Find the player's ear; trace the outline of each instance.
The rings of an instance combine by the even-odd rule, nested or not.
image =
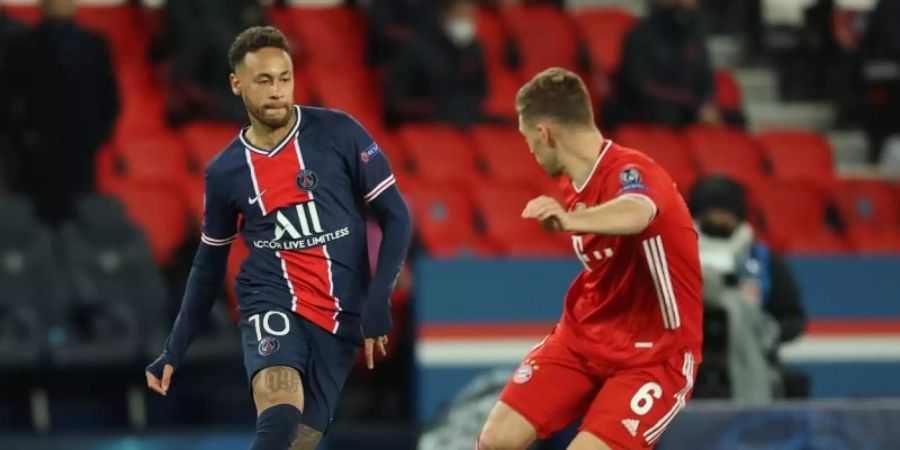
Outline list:
[[[242,92],[240,81],[235,73],[231,73],[229,76],[229,81],[232,91],[235,96],[241,96]]]
[[[553,139],[550,128],[544,123],[539,123],[537,127],[540,133],[540,137],[542,144],[549,145],[552,139]]]

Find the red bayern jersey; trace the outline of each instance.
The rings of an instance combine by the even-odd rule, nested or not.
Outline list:
[[[573,282],[567,294],[559,331],[567,345],[593,361],[613,367],[636,367],[659,363],[686,348],[699,355],[702,342],[702,281],[698,251],[698,235],[687,207],[670,176],[654,161],[640,152],[620,146],[607,139],[584,186],[575,186],[568,180],[562,186],[566,209],[570,211],[593,207],[624,195],[646,196],[656,205],[657,213],[649,226],[640,234],[629,236],[613,236],[590,234],[572,234],[573,246],[585,268]]]

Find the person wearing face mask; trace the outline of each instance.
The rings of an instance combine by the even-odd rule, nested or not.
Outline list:
[[[724,316],[726,334],[707,333],[704,352],[709,348],[722,348],[731,399],[747,403],[765,403],[779,397],[805,395],[804,378],[781,366],[777,356],[778,346],[800,336],[805,328],[806,316],[796,284],[786,262],[757,238],[748,222],[746,196],[742,185],[726,177],[717,176],[701,180],[693,189],[688,203],[700,235],[699,245],[704,284],[704,300],[707,321]],[[700,379],[705,377],[701,368]],[[711,313],[714,309],[722,314]]]
[[[476,39],[476,24],[477,2],[470,0],[448,0],[440,5],[438,19],[428,23],[410,40],[389,66],[386,85],[386,110],[388,123],[393,125],[414,121],[436,121],[466,127],[482,120],[481,104],[486,95],[487,87],[483,47]]]
[[[618,122],[652,123],[678,127],[699,123],[715,125],[723,122],[722,114],[714,104],[715,92],[713,72],[704,36],[699,24],[696,0],[653,0],[650,14],[638,24],[627,37],[623,54],[622,66],[617,77],[619,85],[615,109],[618,113]]]
[[[74,0],[42,0],[40,4],[43,17],[37,26],[21,34],[10,44],[2,77],[10,84],[4,87],[8,92],[3,98],[13,150],[16,154],[11,188],[32,198],[42,219],[54,224],[71,217],[75,196],[94,191],[94,154],[111,134],[119,108],[117,88],[108,45],[100,35],[82,28],[75,21],[76,6]]]

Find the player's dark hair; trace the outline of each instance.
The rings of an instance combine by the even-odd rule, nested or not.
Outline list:
[[[532,123],[536,120],[542,118],[554,120],[566,125],[589,126],[593,125],[594,119],[589,96],[586,86],[578,75],[565,69],[554,67],[539,73],[519,90],[516,99],[516,106],[518,114],[527,122]]]
[[[270,26],[254,26],[243,31],[237,36],[229,50],[228,54],[229,64],[233,71],[243,60],[246,54],[254,52],[264,48],[278,48],[290,54],[290,46],[287,38],[281,31],[274,27]]]

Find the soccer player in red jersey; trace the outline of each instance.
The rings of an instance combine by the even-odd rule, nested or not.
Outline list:
[[[571,234],[574,250],[584,267],[567,292],[561,320],[548,337],[532,350],[515,372],[487,420],[476,446],[477,450],[525,450],[535,439],[543,439],[579,418],[584,420],[569,450],[591,450],[653,448],[674,417],[683,409],[692,392],[702,341],[702,283],[697,244],[698,236],[687,207],[668,174],[649,157],[606,139],[596,127],[587,90],[577,74],[554,67],[539,74],[520,89],[516,99],[521,131],[538,163],[551,175],[560,178],[564,205],[547,195],[534,199],[523,209],[522,218],[540,221],[547,229]]]

